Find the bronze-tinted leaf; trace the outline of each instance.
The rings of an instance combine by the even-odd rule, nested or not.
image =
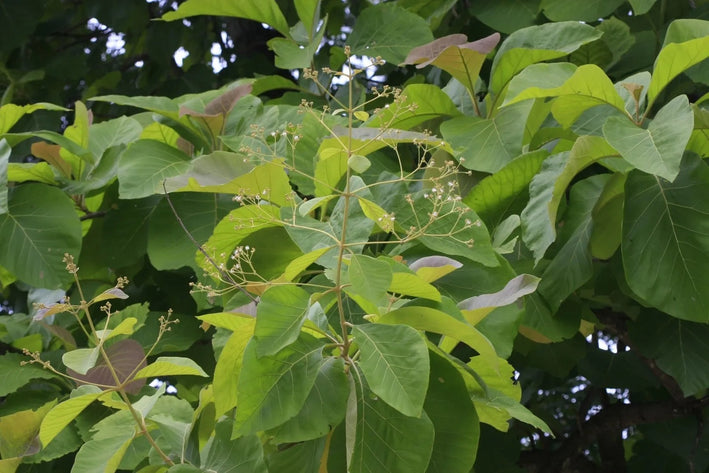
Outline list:
[[[132,374],[138,371],[146,366],[145,353],[143,348],[136,340],[126,339],[117,342],[106,348],[106,353],[117,376],[119,383],[123,383]],[[66,373],[80,381],[78,384],[94,384],[99,385],[104,389],[117,386],[117,383],[104,359],[100,357],[95,366],[89,370],[84,376],[68,368]],[[127,383],[124,388],[127,393],[136,394],[146,382],[144,378]]]

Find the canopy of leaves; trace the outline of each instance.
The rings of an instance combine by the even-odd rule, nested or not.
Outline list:
[[[667,471],[709,473],[709,375],[709,1],[623,0],[372,1],[298,0],[74,1],[4,0],[0,12],[0,447],[0,471],[183,473],[227,472],[404,473]]]

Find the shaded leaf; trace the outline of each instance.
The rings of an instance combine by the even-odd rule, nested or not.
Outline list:
[[[273,356],[257,357],[255,343],[249,343],[244,353],[241,372],[238,383],[239,406],[236,417],[235,432],[243,435],[273,428],[294,416],[300,411],[315,381],[318,372],[324,361],[322,354],[323,343],[308,334],[302,333],[299,339]]]
[[[27,358],[19,354],[13,353],[7,353],[0,356],[0,376],[3,381],[0,385],[0,397],[4,397],[25,385],[34,379],[51,379],[56,377],[55,374],[36,365],[32,364],[21,366],[21,362],[27,361]]]
[[[676,319],[654,311],[645,311],[629,328],[629,333],[638,350],[645,356],[654,360],[658,367],[670,375],[676,380],[685,396],[691,396],[702,392],[709,387],[709,373],[706,369],[706,365],[709,360],[709,327],[703,323],[694,323]]]
[[[563,0],[542,0],[540,7],[548,18],[553,21],[557,21],[575,20],[591,22],[596,21],[609,15],[625,1],[623,0],[598,0],[580,3]]]
[[[386,61],[396,64],[402,63],[410,49],[433,40],[433,36],[425,20],[419,16],[395,4],[389,3],[382,3],[365,9],[360,13],[348,41],[353,54],[373,57],[380,56]]]
[[[320,368],[314,384],[300,412],[286,422],[269,433],[277,443],[300,442],[320,438],[326,435],[333,428],[341,422],[345,415],[349,390],[349,385],[342,358],[328,357]]]
[[[441,126],[441,134],[454,150],[454,155],[461,165],[469,169],[491,173],[498,171],[522,153],[522,143],[527,119],[532,107],[533,102],[524,102],[512,106],[503,108],[493,118],[467,117],[461,117],[446,121]]]
[[[689,155],[685,158],[681,172],[672,183],[657,177],[636,171],[631,172],[626,182],[623,233],[621,248],[626,279],[632,291],[645,302],[675,317],[698,322],[709,322],[709,294],[705,289],[709,283],[706,269],[709,262],[709,170],[704,162]]]
[[[8,212],[0,216],[0,254],[0,264],[25,282],[36,287],[58,288],[67,284],[72,278],[65,268],[62,258],[63,253],[78,255],[81,247],[81,227],[71,199],[59,189],[40,184],[26,184],[13,188],[9,195]]]
[[[273,355],[296,340],[304,323],[309,304],[310,294],[300,287],[292,285],[270,287],[263,295],[257,307],[257,314],[254,335],[256,342],[256,352],[258,356]]]
[[[556,239],[556,218],[559,205],[566,189],[576,175],[582,170],[594,162],[604,158],[616,156],[617,152],[606,143],[600,136],[584,136],[577,139],[570,151],[552,155],[543,162],[541,170],[532,180],[530,187],[530,200],[521,215],[522,221],[522,236],[524,241],[533,252],[536,262],[540,260],[549,246]]]
[[[393,408],[369,390],[365,381],[357,373],[353,376],[354,386],[350,393],[350,402],[355,408],[353,422],[356,422],[356,433],[353,439],[351,461],[349,471],[353,473],[371,473],[385,471],[392,473],[424,473],[431,455],[434,438],[434,428],[432,422],[424,412],[420,417],[406,416]]]
[[[424,406],[425,411],[434,425],[435,435],[433,451],[426,473],[470,473],[476,458],[480,428],[478,417],[461,375],[442,354],[435,351],[429,351],[431,368],[428,390]]]
[[[213,471],[223,473],[267,473],[261,441],[258,436],[252,435],[231,439],[234,422],[230,419],[226,419],[216,423],[214,436],[206,448],[202,458],[202,471]]]
[[[121,199],[135,199],[163,193],[162,183],[165,179],[182,174],[189,168],[189,156],[179,150],[159,141],[151,140],[137,140],[121,156],[118,169],[119,191]]]

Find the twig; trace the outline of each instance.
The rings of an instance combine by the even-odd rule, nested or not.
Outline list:
[[[222,269],[204,249],[201,244],[197,241],[186,227],[176,210],[166,189],[165,181],[163,180],[162,185],[166,199],[171,210],[177,221],[185,233],[200,252],[204,255],[207,260],[219,273],[222,278],[227,281],[248,297],[254,304],[258,304],[257,298],[252,295],[236,282],[226,270]]]

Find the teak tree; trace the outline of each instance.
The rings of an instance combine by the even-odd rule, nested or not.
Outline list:
[[[198,15],[220,15],[264,26],[279,74],[242,77],[216,89],[171,98],[153,94],[90,95],[72,103],[73,110],[39,100],[23,106],[10,103],[17,94],[31,94],[33,82],[18,73],[24,51],[9,43],[4,68],[9,81],[0,115],[0,281],[7,301],[0,319],[0,471],[141,472],[328,472],[647,471],[651,466],[690,472],[709,471],[704,420],[709,404],[709,292],[709,101],[709,22],[700,19],[707,6],[612,0],[583,4],[553,1],[482,1],[478,11],[465,2],[382,2],[364,7],[356,2],[187,0],[174,11],[161,4],[162,28],[230,24]],[[37,127],[52,117],[70,118],[60,132]],[[481,22],[474,37],[464,33],[462,16]],[[155,66],[142,64],[125,73],[137,78]]]

